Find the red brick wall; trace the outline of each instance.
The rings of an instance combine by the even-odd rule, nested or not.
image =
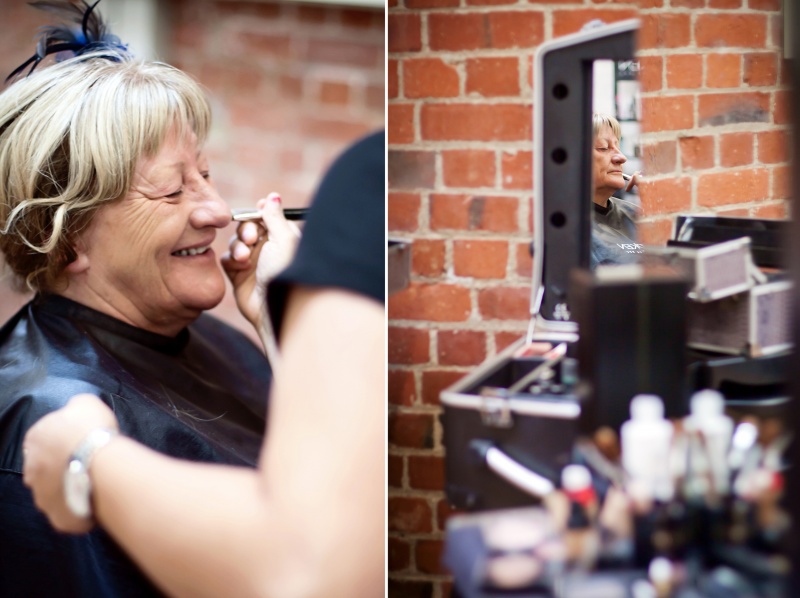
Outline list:
[[[391,596],[447,596],[451,580],[439,562],[449,508],[444,497],[444,456],[438,392],[522,335],[527,324],[532,266],[527,247],[532,237],[532,58],[541,42],[576,31],[593,18],[609,22],[641,16],[640,55],[642,67],[645,153],[644,168],[652,182],[641,191],[646,214],[642,232],[649,242],[664,242],[674,213],[692,211],[772,217],[785,216],[788,179],[786,85],[780,50],[781,18],[778,0],[644,0],[640,2],[483,0],[390,0],[388,31],[388,227],[390,236],[412,240],[412,280],[408,289],[389,298],[389,587]]]
[[[171,0],[160,3],[167,23],[164,60],[188,71],[206,87],[212,100],[214,128],[207,147],[214,177],[221,193],[232,207],[253,205],[257,199],[274,190],[281,192],[286,206],[305,206],[330,161],[352,140],[384,125],[385,18],[382,10],[261,1],[207,0]],[[4,21],[0,29],[0,72],[3,76],[33,53],[36,27],[50,21],[21,0],[4,0],[0,9]],[[4,321],[24,299],[9,293],[7,283],[0,288],[0,320]],[[215,313],[249,332],[229,295]],[[219,232],[215,249],[221,255],[233,230]]]
[[[671,9],[658,2],[642,2],[642,28],[638,46],[642,66],[643,152],[650,183],[642,186],[641,192],[645,213],[642,238],[651,243],[662,243],[668,238],[674,213],[694,212],[781,219],[787,216],[789,189],[789,153],[788,68],[783,59],[783,23],[780,0],[683,0],[679,5],[673,0]]]
[[[38,27],[48,23],[47,17],[38,11],[31,8],[22,0],[10,0],[3,3],[0,12],[2,23],[0,27],[0,80],[4,80],[7,75],[35,52],[34,36]],[[0,322],[4,322],[12,315],[28,300],[28,296],[17,293],[12,290],[8,271],[4,267],[0,272]]]

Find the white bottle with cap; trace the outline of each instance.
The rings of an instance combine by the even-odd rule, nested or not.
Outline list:
[[[622,424],[621,431],[622,465],[628,477],[628,485],[635,488],[637,492],[645,491],[650,497],[662,501],[671,500],[674,491],[668,465],[673,434],[673,424],[664,417],[664,408],[662,400],[656,395],[640,394],[632,398],[630,405],[631,419]]]
[[[704,455],[707,459],[715,492],[719,495],[724,495],[728,493],[730,488],[728,461],[728,455],[734,428],[734,421],[724,413],[725,404],[723,395],[717,391],[709,389],[699,391],[692,396],[690,403],[690,416],[685,419],[685,426],[688,433],[702,435],[701,446],[705,447]]]

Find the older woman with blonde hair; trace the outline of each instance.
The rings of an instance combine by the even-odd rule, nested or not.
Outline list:
[[[608,114],[595,113],[593,117],[593,196],[592,229],[590,261],[591,266],[620,264],[636,262],[636,255],[642,252],[642,247],[637,241],[636,221],[639,209],[638,204],[612,196],[623,189],[629,191],[640,182],[640,176],[638,172],[629,177],[623,174],[623,165],[628,161],[620,149],[621,127],[616,118]]]
[[[143,596],[160,594],[102,529],[73,539],[54,532],[35,507],[30,492],[22,485],[23,435],[40,417],[64,405],[75,394],[91,392],[112,408],[124,433],[161,453],[186,459],[255,467],[266,426],[266,398],[272,377],[263,352],[240,333],[203,312],[219,304],[225,293],[224,274],[212,246],[218,232],[231,222],[231,211],[216,191],[203,148],[210,125],[210,106],[197,82],[169,65],[136,61],[87,8],[87,19],[78,11],[85,39],[72,45],[75,56],[14,81],[0,96],[0,250],[18,283],[36,294],[0,331],[0,596]],[[245,317],[260,330],[262,297],[255,264],[264,239],[244,248],[239,238],[222,262],[233,282],[237,301]],[[70,509],[77,514],[92,515],[87,473],[71,466],[64,477]],[[285,239],[298,236],[283,217],[278,196],[261,201],[266,227]],[[31,61],[36,66],[45,50],[62,51],[74,30],[50,28]],[[246,237],[258,236],[254,222],[239,231]]]

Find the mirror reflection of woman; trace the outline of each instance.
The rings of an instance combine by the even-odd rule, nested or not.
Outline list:
[[[629,191],[638,184],[640,176],[638,172],[633,174],[628,181],[623,175],[623,165],[628,161],[620,149],[621,129],[619,122],[611,115],[596,113],[593,118],[593,205],[590,259],[590,266],[636,263],[638,254],[643,252],[642,246],[637,242],[636,220],[640,209],[636,203],[612,196],[622,190]]]

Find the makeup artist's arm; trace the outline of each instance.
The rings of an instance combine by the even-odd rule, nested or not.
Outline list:
[[[347,291],[293,289],[282,330],[282,374],[272,392],[269,431],[258,470],[187,463],[164,457],[124,437],[118,437],[97,452],[90,469],[97,520],[165,591],[178,596],[370,597],[383,595],[384,585],[384,313],[381,305]],[[40,421],[27,436],[26,483],[32,485],[37,504],[61,530],[86,529],[86,524],[66,515],[60,482],[67,456],[89,428],[109,424],[110,410],[84,397]],[[340,344],[347,338],[347,352]]]

